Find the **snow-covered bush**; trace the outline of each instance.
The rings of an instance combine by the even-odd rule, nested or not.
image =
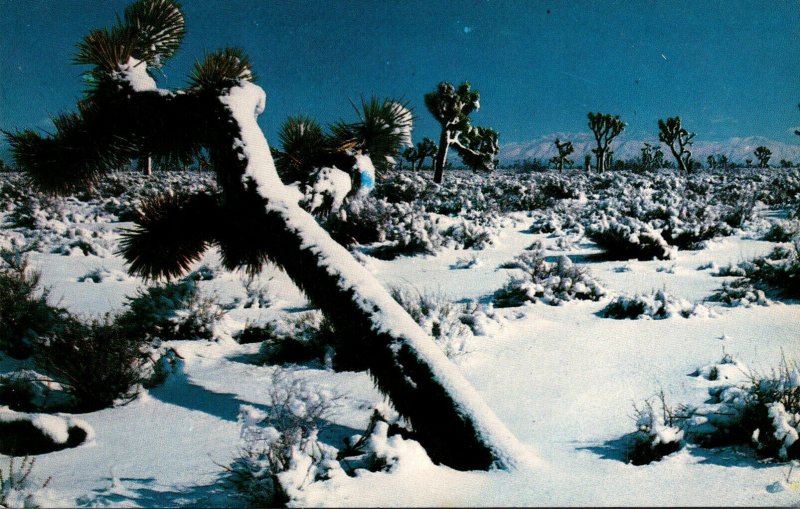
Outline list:
[[[337,397],[327,391],[314,388],[280,370],[273,374],[269,395],[270,399],[268,410],[261,410],[249,405],[242,405],[239,415],[241,427],[241,455],[227,468],[227,481],[250,505],[271,507],[288,502],[310,483],[328,478],[341,470],[336,458],[338,450],[319,441],[318,435],[321,427],[335,410]]]
[[[200,295],[194,275],[190,275],[174,283],[158,284],[139,291],[138,295],[127,300],[128,310],[117,318],[117,323],[128,331],[132,335],[153,339],[158,338],[163,340],[182,339],[215,339],[215,324],[222,318],[223,311],[215,302],[213,298]]]
[[[246,337],[260,333],[262,342],[260,349],[263,362],[267,364],[301,363],[315,361],[322,362],[329,365],[333,362],[334,354],[333,346],[336,341],[336,332],[331,322],[318,310],[303,312],[297,317],[287,319],[283,318],[264,324],[249,332],[247,328],[243,332],[240,341],[242,336]],[[255,337],[248,341],[254,342]]]
[[[0,256],[0,349],[13,357],[22,358],[30,355],[32,345],[36,338],[58,326],[65,318],[67,312],[63,309],[51,306],[48,302],[49,290],[41,287],[41,272],[29,269],[26,257],[19,252],[1,251]]]
[[[752,445],[760,456],[783,460],[800,459],[800,441],[797,436],[800,431],[800,370],[795,362],[789,362],[784,358],[778,368],[767,375],[760,375],[751,371],[741,363],[729,358],[719,363],[723,368],[731,365],[745,376],[745,382],[729,383],[724,376],[716,378],[721,382],[708,390],[712,400],[699,406],[686,408],[686,429],[692,440],[709,447],[739,443]],[[735,379],[736,373],[729,377]]]
[[[128,401],[135,397],[141,384],[147,380],[152,360],[152,353],[145,336],[133,334],[123,325],[107,317],[103,321],[95,320],[88,323],[83,323],[74,318],[65,322],[58,331],[45,334],[36,341],[34,358],[38,366],[60,384],[68,394],[74,396],[78,411],[90,411],[112,406],[117,400]]]
[[[768,375],[759,375],[727,353],[719,362],[696,370],[691,376],[700,377],[708,383],[710,400],[698,405],[666,406],[663,390],[660,395],[660,412],[648,400],[643,409],[636,408],[638,430],[633,434],[628,459],[635,464],[646,464],[680,448],[683,442],[695,443],[703,447],[717,447],[735,444],[750,444],[759,456],[783,461],[800,459],[800,370],[796,362],[790,363],[784,357],[779,367]]]
[[[798,255],[798,246],[800,238],[796,238],[793,243],[776,247],[768,255],[740,263],[736,266],[721,267],[716,276],[741,276],[738,280],[724,283],[721,289],[711,296],[709,300],[720,301],[730,305],[741,305],[748,306],[754,303],[764,305],[768,303],[767,297],[800,298],[800,255]]]
[[[651,399],[646,400],[642,409],[634,406],[637,430],[631,435],[626,456],[627,461],[635,465],[645,465],[659,460],[665,456],[681,449],[684,436],[684,431],[680,428],[681,409],[674,409],[667,406],[663,390],[658,396],[660,408],[654,408]]]
[[[443,295],[438,293],[413,291],[403,288],[396,287],[391,290],[392,296],[423,328],[427,333],[431,335],[447,356],[452,359],[466,352],[466,342],[473,336],[471,328],[467,324],[470,320],[466,306],[454,304]]]
[[[18,458],[10,457],[6,468],[0,467],[0,508],[30,508],[38,506],[36,502],[37,495],[40,490],[46,489],[51,480],[51,477],[40,483],[36,483],[32,475],[36,459],[25,455],[18,464],[16,462]]]
[[[693,304],[686,300],[678,298],[668,294],[662,289],[650,294],[637,294],[633,296],[622,295],[614,297],[599,313],[602,317],[617,319],[664,319],[676,316],[687,318],[694,316],[700,316],[705,317],[710,316],[710,310],[701,304]]]
[[[800,221],[795,219],[793,220],[779,220],[773,223],[768,231],[764,235],[763,240],[774,242],[790,242],[796,237],[800,236]]]
[[[504,268],[521,270],[521,276],[511,276],[505,286],[495,292],[493,298],[494,305],[498,307],[514,307],[522,305],[526,302],[542,302],[552,305],[559,305],[565,302],[575,300],[597,300],[606,293],[604,288],[593,278],[587,269],[576,265],[567,256],[562,256],[554,263],[546,261],[542,250],[536,246],[531,250],[526,250],[512,261],[500,267]]]
[[[600,247],[604,249],[607,258],[623,260],[634,258],[644,261],[655,259],[665,260],[674,259],[675,255],[675,248],[671,247],[664,239],[661,234],[647,223],[631,217],[608,217],[603,214],[595,218],[593,223],[586,229],[586,235]]]

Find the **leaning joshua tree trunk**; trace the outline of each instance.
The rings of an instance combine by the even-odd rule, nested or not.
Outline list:
[[[108,31],[94,31],[81,43],[78,62],[93,63],[94,86],[76,113],[56,117],[57,134],[45,138],[30,130],[9,136],[17,162],[41,189],[64,194],[91,183],[121,160],[150,153],[157,157],[181,157],[205,149],[217,175],[221,193],[165,196],[146,203],[137,228],[126,235],[122,250],[132,273],[149,278],[180,275],[211,245],[219,248],[224,266],[258,271],[266,260],[276,261],[333,322],[339,332],[361,350],[376,384],[413,427],[417,438],[434,461],[459,469],[512,468],[529,460],[519,443],[433,341],[365,268],[327,234],[287,193],[278,175],[268,145],[255,120],[265,107],[266,93],[256,85],[246,56],[238,50],[223,50],[196,64],[191,87],[178,93],[158,89],[144,62],[161,62],[173,52],[149,40],[168,32],[161,24],[165,16],[183,32],[183,17],[172,0],[140,0],[126,10],[123,24]],[[98,47],[119,42],[116,37],[126,44],[117,51],[95,51]],[[162,53],[149,54],[154,47]]]

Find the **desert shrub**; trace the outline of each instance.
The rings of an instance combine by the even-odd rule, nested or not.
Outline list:
[[[42,220],[41,213],[38,208],[36,203],[32,198],[28,197],[20,201],[5,218],[5,226],[12,228],[25,228],[33,230],[39,228]]]
[[[768,255],[739,263],[737,267],[731,266],[721,268],[718,272],[717,276],[740,276],[740,279],[723,284],[722,288],[708,299],[724,302],[729,305],[743,305],[747,306],[753,303],[762,304],[768,303],[767,297],[800,298],[800,256],[798,256],[798,245],[800,239],[795,239],[795,243],[774,248]]]
[[[412,291],[396,287],[391,289],[392,296],[411,316],[436,342],[447,356],[452,359],[466,352],[466,344],[469,338],[473,336],[472,329],[466,324],[471,321],[470,314],[465,306],[453,304],[445,296],[440,293]]]
[[[664,319],[676,316],[687,318],[693,316],[710,316],[710,312],[706,307],[699,304],[693,304],[683,299],[677,298],[668,294],[663,289],[650,294],[637,294],[633,296],[620,295],[613,298],[599,313],[602,317],[617,319]]]
[[[655,259],[666,260],[675,258],[675,250],[664,239],[659,232],[646,223],[631,217],[614,218],[601,215],[587,229],[586,235],[605,251],[605,255],[609,258],[622,260],[634,258],[643,261]]]
[[[727,223],[709,213],[710,217],[705,217],[702,213],[692,217],[685,217],[669,216],[661,233],[667,243],[682,250],[695,250],[703,248],[703,242],[721,236],[728,236],[732,234],[732,229]]]
[[[669,407],[666,403],[663,391],[658,394],[658,407],[654,408],[652,398],[645,401],[644,405],[640,408],[634,405],[636,425],[637,429],[630,437],[626,454],[627,461],[635,465],[643,465],[658,461],[667,455],[677,451],[682,447],[684,432],[680,426],[682,418],[681,409],[677,410]]]
[[[513,262],[501,265],[502,268],[517,269],[522,271],[521,276],[512,276],[504,287],[494,292],[493,301],[496,307],[518,307],[526,302],[542,302],[552,305],[558,305],[564,302],[575,300],[598,300],[606,293],[602,286],[590,276],[588,269],[577,266],[566,256],[561,256],[556,263],[546,262],[543,252],[537,245],[535,249],[525,251],[516,257]]]
[[[313,361],[330,362],[333,356],[332,345],[334,341],[335,331],[330,321],[319,311],[309,311],[301,314],[297,317],[269,322],[248,333],[241,333],[246,337],[252,334],[258,333],[262,335],[263,341],[260,351],[264,362],[268,364],[301,363]]]
[[[720,302],[727,306],[734,307],[750,307],[754,305],[768,306],[770,302],[763,290],[754,287],[749,281],[743,280],[726,282],[707,299],[712,302]]]
[[[41,287],[41,272],[29,270],[27,258],[18,252],[2,251],[0,255],[0,348],[14,358],[24,358],[30,355],[33,342],[41,335],[59,327],[67,315],[66,310],[52,306],[48,302],[49,290]]]
[[[158,284],[139,291],[138,295],[127,300],[127,311],[117,318],[117,324],[128,331],[129,335],[141,337],[150,340],[157,338],[164,340],[183,339],[214,339],[214,326],[224,313],[211,297],[205,297],[199,293],[195,276],[191,274],[175,283]]]
[[[635,464],[644,464],[660,459],[664,455],[679,449],[683,442],[695,443],[703,447],[718,447],[736,444],[747,444],[753,447],[759,456],[781,461],[800,459],[800,372],[796,362],[788,362],[784,356],[778,368],[767,375],[756,374],[741,362],[726,354],[718,363],[698,369],[691,376],[702,377],[709,385],[710,400],[697,406],[685,405],[668,408],[662,391],[659,397],[662,408],[657,412],[649,400],[642,409],[636,408],[637,426],[628,454],[629,460]]]
[[[78,411],[90,411],[111,406],[118,400],[128,401],[136,396],[139,384],[144,383],[148,376],[148,367],[152,365],[151,352],[145,336],[131,335],[125,325],[115,322],[108,316],[101,320],[93,320],[87,324],[74,319],[67,320],[59,332],[45,334],[37,340],[34,356],[36,363],[62,385],[65,391],[75,397]]]
[[[770,228],[764,235],[763,240],[774,242],[791,242],[796,237],[800,236],[800,221],[796,220],[779,220],[772,224]]]
[[[35,458],[25,456],[17,463],[18,458],[10,457],[6,468],[0,467],[0,507],[17,507],[22,508],[37,507],[36,499],[39,491],[47,488],[52,478],[49,478],[40,484],[34,481],[32,474],[35,464]]]
[[[266,364],[289,364],[320,363],[326,367],[339,371],[362,371],[368,368],[357,339],[348,336],[335,329],[332,322],[319,310],[312,310],[290,318],[280,317],[276,320],[262,324],[250,324],[237,336],[238,342],[261,342],[260,353],[261,361]]]
[[[706,446],[720,446],[739,443],[752,445],[759,455],[784,461],[800,458],[800,441],[797,436],[800,431],[800,373],[796,362],[788,362],[784,356],[778,368],[766,375],[753,372],[739,362],[736,368],[743,373],[746,379],[743,383],[735,384],[724,382],[710,388],[711,401],[698,406],[687,408],[686,429],[694,441]],[[724,358],[722,364],[727,364]]]
[[[246,501],[254,506],[273,507],[287,502],[300,490],[309,483],[328,478],[333,470],[340,470],[335,449],[319,441],[319,432],[335,409],[337,397],[326,391],[310,387],[300,380],[291,377],[277,370],[273,375],[268,409],[263,410],[247,405],[242,405],[239,416],[241,442],[240,455],[230,466],[224,467],[227,472],[226,480]]]

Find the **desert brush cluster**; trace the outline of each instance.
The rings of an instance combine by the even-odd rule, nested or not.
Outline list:
[[[53,117],[54,134],[25,130],[7,134],[16,164],[0,178],[0,507],[58,506],[317,505],[551,504],[673,502],[660,483],[696,476],[681,502],[700,503],[707,483],[722,503],[791,503],[799,500],[791,469],[800,459],[800,371],[796,325],[800,272],[800,170],[789,163],[771,168],[769,148],[756,148],[757,167],[709,157],[705,166],[692,158],[693,134],[675,116],[658,122],[659,147],[645,144],[638,160],[614,161],[613,142],[627,127],[619,116],[591,111],[587,117],[596,145],[576,169],[573,143],[556,138],[552,167],[500,166],[498,131],[472,123],[481,95],[469,82],[437,84],[421,101],[441,128],[439,141],[413,142],[414,101],[373,97],[352,103],[354,116],[325,125],[302,113],[285,120],[271,148],[255,120],[269,108],[246,53],[237,48],[224,48],[197,61],[182,89],[159,89],[156,73],[179,48],[185,31],[181,6],[171,0],[137,0],[109,28],[93,30],[77,44],[76,63],[85,66],[86,92],[74,111]],[[624,495],[591,475],[612,476],[630,490]],[[591,472],[581,490],[569,486],[572,471]]]

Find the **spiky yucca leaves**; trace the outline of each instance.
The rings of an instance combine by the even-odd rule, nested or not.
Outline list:
[[[57,133],[52,137],[43,137],[33,130],[26,130],[16,133],[5,133],[10,144],[12,155],[18,167],[26,171],[30,180],[35,188],[58,195],[65,195],[87,186],[92,186],[108,169],[122,166],[136,153],[135,146],[132,142],[115,135],[113,130],[108,128],[107,119],[98,118],[84,102],[79,113],[65,113],[52,118]]]
[[[196,61],[190,76],[190,85],[193,89],[216,91],[232,86],[241,80],[252,82],[256,80],[249,58],[241,48],[225,48],[205,55],[202,62]]]
[[[331,143],[318,123],[312,118],[300,115],[301,116],[290,116],[283,124],[278,134],[281,150],[274,150],[274,157],[277,170],[284,183],[299,182],[305,182],[314,166],[323,156],[327,151],[331,150]]]
[[[168,195],[158,195],[143,202],[135,220],[136,226],[123,232],[119,252],[129,264],[129,272],[148,280],[163,278],[173,279],[189,271],[191,264],[199,259],[212,239],[213,225],[218,221],[219,209],[217,198],[206,193],[191,195],[184,194]]]
[[[95,67],[86,73],[93,79],[90,81],[99,81],[110,76],[114,72],[120,70],[121,66],[127,63],[133,55],[137,45],[135,30],[129,27],[117,26],[110,28],[106,28],[93,30],[80,41],[77,46],[77,52],[74,58],[75,63],[83,65],[90,65]]]
[[[391,168],[404,146],[411,146],[411,132],[413,121],[413,114],[406,103],[401,103],[388,98],[381,100],[373,96],[369,101],[362,98],[360,108],[353,103],[354,109],[359,118],[357,122],[347,123],[341,121],[334,123],[331,127],[331,135],[335,145],[343,145],[352,144],[357,149],[369,154],[375,168],[379,172]]]
[[[185,24],[180,4],[173,0],[140,0],[127,7],[124,14],[124,25],[134,31],[135,37],[135,45],[133,55],[136,59],[147,62],[148,66],[159,68],[178,50],[185,35]]]
[[[93,66],[85,74],[85,80],[90,86],[90,90],[112,78],[115,72],[120,71],[134,59],[141,62],[149,68],[160,68],[178,49],[185,34],[184,19],[178,3],[173,0],[139,0],[126,8],[123,19],[117,19],[117,25],[110,28],[93,30],[78,43],[74,63]]]

